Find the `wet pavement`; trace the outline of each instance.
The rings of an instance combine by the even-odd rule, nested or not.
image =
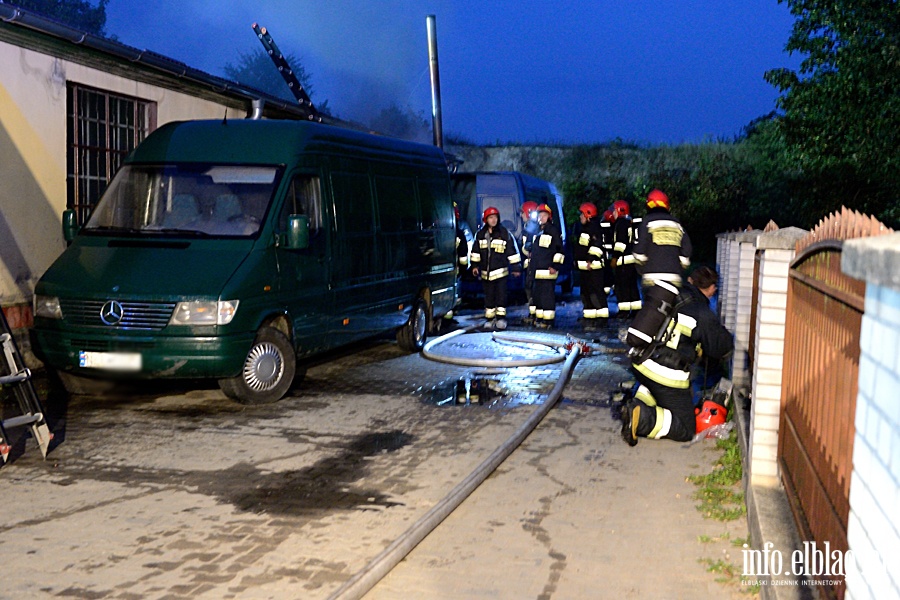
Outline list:
[[[284,400],[274,405],[247,407],[232,403],[210,382],[148,385],[99,397],[47,398],[56,443],[45,462],[30,439],[16,447],[12,463],[0,468],[4,508],[0,528],[1,598],[326,598],[436,504],[524,422],[555,385],[562,363],[538,367],[486,368],[451,365],[404,353],[391,340],[375,340],[316,361]],[[560,303],[556,330],[540,333],[515,325],[524,312],[511,312],[511,332],[554,341],[569,333],[588,339],[592,352],[578,362],[560,403],[512,456],[462,506],[366,597],[452,598],[727,597],[734,591],[717,584],[697,560],[714,550],[697,543],[698,536],[717,536],[736,526],[706,521],[695,509],[687,474],[708,471],[715,455],[708,446],[643,441],[634,449],[623,444],[610,410],[610,397],[629,373],[617,323],[587,338],[577,325],[578,302]],[[553,354],[544,346],[497,344],[487,332],[453,337],[440,351],[473,357]],[[461,323],[474,323],[475,309],[462,311]]]

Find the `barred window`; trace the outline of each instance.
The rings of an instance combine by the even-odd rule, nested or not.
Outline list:
[[[84,224],[112,177],[121,165],[126,155],[156,127],[156,103],[106,92],[70,83],[67,89],[67,208],[75,210],[77,223]]]

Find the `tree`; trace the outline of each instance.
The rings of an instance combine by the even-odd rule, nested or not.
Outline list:
[[[240,54],[236,64],[226,63],[223,69],[228,77],[243,84],[250,86],[292,103],[297,101],[288,86],[265,50],[260,48],[255,51]],[[311,77],[296,56],[287,53],[285,59],[309,97],[313,100],[313,89],[310,81]],[[318,112],[330,115],[327,100],[320,103],[313,101]]]
[[[900,223],[900,213],[895,200],[900,178],[900,92],[900,8],[896,0],[778,0],[787,3],[796,20],[785,50],[805,55],[798,72],[782,69],[766,72],[766,79],[782,93],[777,105],[785,114],[778,120],[791,160],[801,169],[804,186],[800,192],[810,194],[830,208],[843,204],[875,215],[889,223]]]
[[[25,10],[33,12],[60,22],[85,32],[100,36],[105,36],[106,15],[105,10],[109,0],[98,0],[98,4],[95,8],[88,0],[16,0],[13,4]]]

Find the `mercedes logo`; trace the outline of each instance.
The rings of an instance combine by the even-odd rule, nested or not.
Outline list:
[[[100,308],[100,318],[103,323],[110,326],[119,324],[124,316],[124,309],[121,303],[117,301],[108,301]]]

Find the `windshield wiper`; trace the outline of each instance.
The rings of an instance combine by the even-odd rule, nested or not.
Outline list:
[[[212,237],[209,233],[199,230],[191,229],[169,228],[164,228],[160,229],[146,229],[141,231],[145,233],[171,235],[184,235],[196,237]]]
[[[83,231],[88,232],[111,232],[133,234],[139,234],[142,230],[134,228],[117,226],[110,226],[107,225],[103,226],[95,226],[85,227]]]

